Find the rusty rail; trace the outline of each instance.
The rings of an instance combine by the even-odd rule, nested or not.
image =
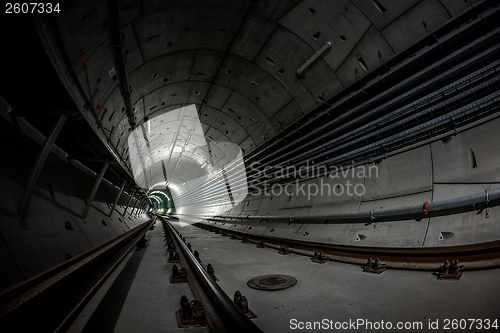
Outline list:
[[[122,235],[114,239],[81,254],[0,292],[0,332],[52,332],[65,331],[112,272],[153,224],[156,218],[152,218],[151,220],[130,230]]]
[[[325,253],[326,257],[330,260],[354,264],[365,264],[368,258],[379,258],[385,263],[387,268],[434,271],[440,267],[445,260],[459,260],[467,270],[487,269],[500,267],[500,241],[460,246],[417,248],[362,247],[310,242],[241,232],[202,223],[197,223],[193,226],[212,231],[218,231],[225,235],[232,236],[257,244],[262,241],[268,247],[278,248],[282,245],[288,246],[294,253],[308,256],[312,256],[316,251]]]
[[[183,254],[201,286],[209,299],[224,321],[224,325],[228,328],[229,332],[237,332],[262,333],[262,330],[248,318],[244,314],[227,295],[217,283],[213,281],[182,240],[175,230],[169,223],[159,216],[159,217],[170,230],[172,235],[176,240]]]

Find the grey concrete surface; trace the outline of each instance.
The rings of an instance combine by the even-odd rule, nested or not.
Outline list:
[[[302,330],[307,332],[318,331],[340,331],[374,332],[379,331],[396,332],[397,322],[422,323],[422,329],[415,327],[405,331],[418,332],[444,332],[445,319],[487,319],[500,321],[500,290],[497,286],[500,281],[500,269],[481,271],[465,271],[459,281],[447,281],[437,280],[435,276],[428,272],[389,270],[379,275],[364,273],[359,266],[333,262],[318,264],[311,262],[309,257],[294,254],[288,255],[279,255],[277,250],[269,248],[260,249],[251,243],[244,243],[191,226],[177,228],[199,253],[203,265],[211,263],[219,280],[218,283],[231,298],[237,290],[247,297],[250,308],[258,317],[253,321],[266,332],[286,332],[301,331],[291,326],[291,320],[295,319],[301,322],[312,322],[326,319],[334,322],[347,322],[361,319],[372,322],[390,322],[395,328],[384,330],[375,330],[363,325],[356,330]],[[297,278],[297,284],[289,289],[277,291],[262,291],[251,289],[246,285],[247,281],[253,277],[268,274],[286,274]],[[429,321],[435,323],[437,319],[440,328],[436,330],[429,329]]]
[[[391,101],[383,113],[394,112],[395,118],[372,124],[367,131],[382,129],[385,121],[397,121],[398,106],[428,93],[423,88],[399,101],[393,96],[382,97],[380,90],[395,88],[381,75],[365,76],[402,50],[435,31],[442,24],[478,1],[439,0],[375,1],[353,0],[324,1],[310,0],[223,1],[173,0],[117,1],[118,25],[110,24],[111,8],[105,0],[68,1],[60,15],[41,17],[40,37],[47,36],[47,50],[83,117],[117,154],[129,161],[127,136],[148,120],[182,106],[196,105],[206,139],[236,143],[246,155],[266,146],[271,136],[312,119],[300,117],[326,109],[330,103],[339,103],[329,115],[334,119],[359,107],[356,101],[338,102],[359,84],[369,106],[358,109],[360,115]],[[447,143],[438,141],[392,157],[376,160],[379,173],[374,177],[317,178],[304,181],[306,192],[251,196],[232,208],[223,192],[224,205],[212,199],[204,213],[221,212],[235,216],[262,215],[262,221],[230,221],[212,224],[230,230],[314,242],[379,247],[446,247],[500,240],[499,207],[492,207],[488,219],[483,211],[379,223],[303,223],[292,216],[364,211],[395,207],[442,200],[499,187],[500,118],[454,136]],[[326,319],[342,322],[355,319],[419,322],[440,321],[442,331],[445,319],[498,319],[500,304],[499,290],[500,270],[466,272],[460,281],[438,281],[427,272],[388,271],[380,275],[363,274],[358,266],[329,262],[321,266],[299,255],[280,256],[275,249],[262,249],[188,226],[181,231],[200,253],[204,265],[212,262],[222,287],[231,296],[238,289],[249,298],[251,308],[259,316],[255,321],[267,332],[289,332],[291,318],[302,322]],[[102,184],[85,222],[79,217],[96,176],[76,162],[67,161],[65,152],[54,146],[41,176],[28,213],[27,230],[21,229],[17,213],[27,177],[43,136],[19,117],[21,131],[14,130],[5,103],[0,103],[2,146],[0,206],[0,291],[122,234],[149,219],[145,214],[120,218],[127,195],[118,202],[117,212],[106,217],[118,189],[108,183]],[[174,315],[181,294],[193,295],[187,285],[168,285],[168,278],[172,264],[168,265],[160,227],[148,233],[148,247],[131,253],[75,323],[72,332],[144,332],[177,331]],[[200,163],[181,154],[174,157],[174,178],[157,164],[141,172],[154,185],[163,186],[167,182],[180,188],[177,194],[189,193],[194,175],[205,175]],[[288,274],[296,277],[299,283],[291,289],[268,293],[249,289],[245,282],[256,274]],[[394,82],[404,82],[413,69],[398,70],[405,61],[411,65],[421,51],[439,48],[432,43],[412,50],[386,68]],[[348,183],[366,188],[362,195],[311,193],[308,185],[322,188],[322,180],[331,187]],[[110,30],[117,28],[125,63],[125,75],[115,76],[117,67]],[[295,70],[327,41],[333,46],[298,78]],[[180,137],[181,151],[193,154],[203,149]],[[206,157],[225,165],[229,160],[214,149]],[[266,215],[290,216],[290,220],[279,223],[264,220]],[[341,132],[368,121],[352,113],[352,123]],[[454,48],[440,43],[442,36],[434,36],[445,57]],[[214,190],[204,186],[194,197],[203,200]],[[428,53],[421,62],[437,63],[441,55]],[[429,81],[423,76],[408,83],[407,88]],[[457,60],[433,69],[437,73],[461,61]],[[191,200],[185,210],[204,205]],[[466,101],[447,103],[453,108]],[[308,134],[298,131],[293,139]]]
[[[431,145],[432,151],[434,179],[435,183],[467,184],[482,183],[491,183],[500,181],[500,173],[498,173],[498,166],[500,163],[500,155],[498,151],[500,147],[500,133],[496,130],[499,122],[493,121],[453,137],[448,143],[436,142]],[[477,165],[474,169],[472,162],[472,152],[474,153]]]
[[[0,163],[0,183],[2,187],[0,195],[0,264],[2,271],[0,278],[0,291],[111,239],[150,219],[146,214],[120,216],[128,200],[128,195],[123,193],[111,217],[107,216],[110,210],[110,206],[119,190],[106,181],[102,182],[89,212],[86,222],[79,217],[83,210],[94,181],[95,175],[76,161],[68,160],[64,151],[55,145],[44,166],[32,199],[25,222],[28,226],[28,230],[22,229],[17,214],[22,197],[26,181],[39,148],[38,136],[43,136],[21,118],[17,120],[26,127],[26,133],[15,131],[6,118],[0,116],[0,127],[2,131],[2,163]]]
[[[123,156],[129,147],[122,139],[136,129],[125,118],[132,112],[137,125],[180,106],[197,105],[204,135],[214,141],[232,140],[248,153],[266,145],[268,139],[296,122],[305,123],[301,116],[320,110],[352,84],[362,85],[363,76],[435,29],[477,1],[428,0],[394,1],[283,1],[279,0],[257,1],[254,8],[248,1],[165,1],[151,0],[120,2],[119,27],[126,62],[127,104],[118,83],[126,78],[113,76],[116,65],[111,50],[108,4],[102,0],[68,1],[63,13],[39,31],[51,45],[57,69],[65,75],[83,117],[104,139],[103,128],[110,132],[107,143]],[[499,207],[492,207],[489,219],[480,211],[385,223],[304,224],[293,220],[293,215],[350,212],[380,209],[443,200],[496,187],[499,183],[500,118],[451,137],[451,141],[431,143],[396,156],[376,160],[380,173],[375,177],[344,176],[339,179],[326,179],[327,185],[362,185],[367,189],[361,196],[295,192],[291,195],[251,196],[231,209],[224,192],[226,214],[237,216],[256,215],[292,216],[290,223],[244,221],[215,224],[222,227],[256,234],[328,243],[381,247],[438,247],[499,241]],[[426,273],[390,271],[378,277],[361,274],[358,267],[332,263],[314,266],[307,258],[294,255],[283,257],[270,249],[256,250],[252,244],[230,244],[228,240],[186,227],[216,267],[221,266],[221,283],[230,294],[252,275],[276,270],[298,276],[299,284],[292,289],[269,294],[248,290],[250,301],[261,312],[257,321],[273,332],[285,330],[291,315],[313,320],[326,316],[342,320],[365,316],[372,320],[442,320],[448,316],[490,316],[499,308],[495,286],[499,271],[467,272],[459,283],[436,281]],[[116,213],[106,218],[117,188],[103,184],[85,222],[78,218],[95,175],[66,159],[65,153],[54,147],[41,176],[27,219],[29,230],[21,230],[16,213],[26,180],[42,136],[21,120],[21,128],[31,139],[14,132],[4,109],[1,132],[5,149],[0,166],[0,182],[7,191],[0,191],[0,263],[5,272],[0,279],[1,290],[121,234],[147,220],[145,215],[120,219]],[[151,299],[163,281],[158,265],[164,259],[153,234],[151,248],[133,253],[108,291],[127,290],[121,297],[102,296],[105,301],[123,306],[124,313],[115,312],[114,330],[164,330],[168,325],[151,316],[168,293],[163,290],[159,299]],[[185,181],[201,172],[198,163],[176,155],[181,173],[171,182],[189,194]],[[334,45],[299,78],[294,71],[328,40]],[[392,70],[419,58],[422,46],[391,65]],[[152,180],[163,186],[162,167],[149,168]],[[350,100],[330,114],[333,118],[350,110],[356,103]],[[414,73],[409,69],[396,71],[395,82],[401,82]],[[367,94],[374,107],[385,102],[385,97]],[[395,103],[384,112],[397,112],[399,101],[389,95],[387,100]],[[320,186],[321,178],[304,181],[304,185]],[[209,202],[206,212],[215,212],[218,203]],[[198,199],[211,193],[210,188],[201,188]],[[441,56],[429,54],[428,62],[433,65]],[[388,84],[372,77],[365,84]],[[135,313],[147,320],[147,325],[133,319]],[[418,77],[406,87],[410,88],[421,81]],[[199,147],[194,145],[186,150],[193,154]],[[96,122],[92,108],[103,120]],[[188,203],[194,208],[200,204],[195,200]],[[358,109],[359,113],[370,111],[368,107]],[[423,90],[415,92],[419,96],[427,93]],[[427,50],[439,47],[433,43]]]
[[[155,228],[146,234],[147,243],[146,248],[135,248],[120,266],[107,283],[92,300],[72,326],[69,333],[126,332],[183,332],[188,329],[178,327],[174,311],[178,310],[181,296],[186,295],[190,301],[194,298],[189,284],[169,284],[169,278],[173,264],[168,264],[168,254],[164,240],[162,227],[160,223],[156,223]],[[189,332],[197,333],[208,332],[208,327],[201,328],[188,328]]]
[[[370,174],[370,168],[373,164],[360,166],[352,171],[339,172],[334,176],[305,182],[304,192],[290,196],[283,192],[279,196],[272,193],[248,196],[245,201],[232,209],[229,215],[236,216],[250,215],[258,208],[256,215],[281,215],[286,216],[323,214],[373,210],[375,218],[378,209],[402,207],[412,205],[422,205],[426,202],[445,200],[482,192],[500,186],[498,182],[498,156],[497,152],[500,147],[500,133],[492,128],[500,124],[500,118],[452,137],[451,141],[444,143],[440,141],[382,160]],[[320,224],[302,224],[299,231],[296,224],[240,221],[216,225],[250,233],[326,243],[366,246],[399,247],[436,247],[489,242],[499,240],[498,215],[498,207],[490,207],[490,217],[486,218],[485,212],[480,210],[441,216],[433,216],[419,221],[411,220],[401,220],[368,225],[364,225],[367,221],[360,223]],[[338,185],[344,188],[344,192],[338,196],[333,192],[321,192],[321,184],[327,184],[331,187]],[[365,192],[360,196],[353,192],[354,185],[364,185]],[[313,187],[311,191],[319,192],[307,199],[308,189],[307,184],[317,184],[318,190]],[[442,231],[454,234],[452,238],[439,239]],[[347,194],[347,182],[351,183],[351,194]],[[472,154],[473,150],[477,166],[472,165]],[[363,168],[365,175],[359,173]]]
[[[205,136],[213,141],[227,140],[239,145],[248,154],[272,137],[314,110],[321,112],[336,95],[335,117],[348,111],[354,101],[340,103],[342,90],[366,78],[367,87],[382,83],[367,75],[400,52],[437,29],[451,18],[455,18],[478,2],[417,0],[405,1],[288,1],[270,0],[253,4],[243,1],[134,1],[123,6],[118,14],[125,58],[125,74],[130,94],[126,104],[111,70],[115,65],[110,48],[107,4],[93,0],[84,2],[72,2],[57,19],[57,23],[46,27],[47,40],[55,46],[54,55],[56,59],[80,57],[74,68],[66,68],[67,61],[59,61],[62,74],[74,71],[83,90],[78,90],[76,82],[67,82],[82,100],[91,100],[96,112],[116,112],[115,117],[102,117],[101,125],[87,112],[83,112],[85,119],[98,131],[112,128],[109,143],[121,154],[129,148],[122,138],[130,134],[134,126],[127,126],[125,104],[138,124],[181,106],[196,105]],[[436,142],[379,161],[380,175],[375,178],[354,179],[367,188],[361,197],[327,194],[310,196],[299,193],[275,196],[271,199],[251,197],[231,210],[231,215],[270,214],[292,215],[349,212],[383,207],[434,201],[435,187],[442,183],[494,183],[498,177],[498,153],[498,119],[456,136],[449,143]],[[381,225],[375,231],[351,224],[318,226],[300,226],[300,233],[273,225],[252,229],[238,222],[235,229],[289,237],[309,233],[311,241],[352,244],[362,231],[367,235],[358,245],[412,247],[430,243],[426,239],[436,239],[442,229],[456,234],[455,240],[479,243],[497,239],[492,220],[482,223],[486,227],[476,234],[470,231],[478,221],[474,218],[469,228],[462,228],[462,221],[471,218],[465,213],[463,218],[433,219],[415,224],[411,221]],[[397,72],[425,52],[439,47],[433,44],[412,51],[391,65],[397,75],[392,79],[400,83],[412,75],[422,76],[408,69]],[[307,75],[298,78],[294,71],[327,41],[332,42],[332,48],[307,69]],[[198,165],[178,156],[182,176],[174,176],[172,184],[189,193],[183,182],[192,169],[199,172]],[[372,96],[367,93],[374,108],[385,102],[383,95]],[[162,167],[149,168],[151,179],[162,179]],[[428,52],[430,65],[442,60]],[[389,109],[405,103],[390,97],[392,105]],[[472,154],[477,158],[477,167],[470,168]],[[198,147],[188,147],[187,151],[193,154]],[[188,208],[199,206],[195,199]],[[434,36],[443,41],[450,36]],[[305,181],[316,185],[319,179]],[[361,113],[368,112],[364,107],[357,110]],[[212,205],[207,213],[217,210]],[[344,176],[343,182],[354,180]],[[53,38],[60,33],[60,41]]]
[[[366,191],[363,196],[363,201],[369,201],[377,199],[382,199],[390,197],[402,196],[432,190],[432,168],[433,166],[430,146],[427,145],[392,157],[382,161],[377,167],[378,173],[372,172],[372,177],[365,177],[365,183]],[[368,166],[366,166],[368,172]]]

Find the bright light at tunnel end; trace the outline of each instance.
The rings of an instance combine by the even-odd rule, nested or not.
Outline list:
[[[140,126],[127,138],[130,149],[132,169],[136,182],[146,189],[154,200],[153,208],[158,212],[177,215],[181,226],[196,223],[231,210],[243,201],[249,194],[253,196],[286,196],[290,199],[294,196],[300,196],[309,200],[316,196],[353,196],[362,197],[366,191],[365,185],[367,179],[378,178],[379,171],[377,163],[340,168],[334,166],[318,165],[308,160],[299,167],[291,166],[284,167],[279,165],[261,167],[257,161],[248,167],[253,177],[248,181],[242,150],[238,145],[231,142],[217,142],[211,137],[206,138],[195,105],[188,105],[149,119],[146,126]],[[274,180],[286,178],[294,180],[281,185]]]
[[[176,213],[182,225],[190,224],[202,221],[206,218],[218,215],[233,208],[244,200],[248,193],[246,174],[242,150],[238,145],[231,142],[217,142],[210,137],[206,139],[195,105],[188,105],[149,119],[145,125],[138,126],[128,137],[131,164],[134,177],[137,183],[149,192],[149,195],[155,198],[155,206],[162,205],[162,199],[172,203],[173,207],[165,206],[168,213]],[[169,190],[171,197],[163,193],[163,190]],[[221,188],[226,191],[215,191]]]

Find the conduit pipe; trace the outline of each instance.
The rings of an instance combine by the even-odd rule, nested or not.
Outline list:
[[[377,131],[369,131],[366,129],[374,123],[370,123],[365,126],[360,127],[360,132],[369,133],[369,137],[377,136],[388,128],[399,126],[408,121],[413,121],[414,118],[419,118],[436,109],[453,101],[482,88],[500,79],[498,76],[493,79],[487,81],[450,99],[415,114],[411,116],[409,115],[401,121],[383,128]],[[220,186],[207,186],[200,195],[205,199],[207,194],[215,192],[216,196],[225,195],[224,189]],[[331,141],[332,142],[343,140],[344,141],[355,132],[350,132]],[[312,160],[325,155],[331,154],[331,150],[323,153],[316,154],[311,157]],[[289,168],[296,169],[299,164],[305,161],[300,161],[295,165],[285,165],[281,167],[284,169]],[[192,201],[197,199],[197,197],[191,197],[185,196]],[[254,181],[262,179],[264,177],[259,177],[251,179]],[[242,183],[240,181],[236,180],[233,185]],[[351,144],[355,141],[352,141],[348,144]],[[366,137],[362,140],[366,141]],[[246,186],[246,182],[242,185]],[[304,154],[309,154],[309,151]],[[237,189],[240,187],[234,187]]]
[[[431,82],[435,81],[455,71],[460,68],[462,68],[466,65],[479,59],[483,56],[497,50],[500,47],[497,45],[485,51],[458,65],[425,83],[415,88],[404,94],[397,97],[391,101],[383,105],[378,107],[372,111],[361,117],[368,117],[373,116],[377,110],[385,106],[392,103],[396,100],[396,101],[404,96],[414,93],[420,87],[425,87]],[[309,156],[313,151],[317,151],[323,148],[327,147],[336,141],[341,138],[337,138],[312,149],[305,153],[298,155],[299,157],[304,155]],[[468,75],[464,78],[459,79],[450,84],[451,87],[455,82],[460,82],[465,79],[468,79],[475,74],[478,74],[486,68],[490,69],[498,64],[495,62],[473,73]],[[263,167],[271,163],[281,159],[296,152],[297,148],[296,148],[278,157],[259,166]],[[357,118],[343,125],[339,128],[334,129],[333,132],[338,132],[342,128],[357,122],[360,120]],[[322,139],[328,135],[332,135],[332,131],[329,131],[328,134],[324,134],[313,140],[314,143],[318,138]],[[279,164],[280,165],[284,163],[293,161],[299,158],[296,156],[291,159],[284,161]],[[319,130],[324,129],[328,124],[327,124],[315,130],[311,133],[317,134],[316,132]],[[377,119],[377,120],[364,126],[370,126],[370,124],[378,122],[381,119]],[[336,119],[330,122],[329,124],[337,122],[340,119]],[[425,97],[413,102],[415,103],[421,100],[427,98]],[[486,37],[491,35],[493,32],[482,38],[482,39],[486,39]],[[326,152],[319,155],[324,155],[331,152]],[[358,109],[366,104],[362,104],[361,106],[354,109]],[[458,54],[458,51],[451,54]],[[466,90],[464,93],[465,94],[469,93]],[[496,32],[500,29],[496,29],[494,32]],[[374,132],[369,134],[373,136]],[[383,127],[379,132],[384,130]],[[476,39],[475,43],[479,42]],[[314,158],[318,155],[314,155],[313,159]],[[391,116],[390,113],[387,117]],[[262,178],[262,177],[258,178],[254,180]],[[203,185],[206,187],[206,183]],[[430,95],[433,96],[432,92]],[[470,47],[470,44],[467,46]],[[311,142],[307,143],[310,144]]]
[[[307,59],[303,65],[299,67],[296,71],[297,75],[301,75],[305,69],[306,69],[318,58],[333,45],[331,41],[326,41],[324,45],[318,50],[308,59]]]
[[[414,61],[420,57],[426,55],[429,51],[429,50],[450,40],[457,39],[460,34],[466,32],[476,26],[483,20],[477,19],[458,29],[452,33],[447,35],[443,34],[444,37],[441,38],[437,44],[433,45],[429,48],[423,50],[419,52],[415,56],[408,59],[399,64],[395,65],[391,67],[391,71],[399,70],[400,69],[411,65],[413,61]],[[321,115],[327,113],[336,107],[340,105],[350,99],[353,99],[360,91],[356,91],[346,96],[332,105],[328,109],[321,113]],[[374,81],[367,82],[366,84],[370,85],[378,81],[383,77],[387,76],[387,72],[385,75],[378,76]],[[297,130],[299,130],[318,119],[316,118],[300,126]],[[494,9],[485,16],[491,16],[498,11]],[[427,67],[427,68],[417,74],[425,73],[431,69]],[[449,22],[437,29],[445,29]],[[259,153],[247,159],[247,161],[252,159],[261,153]],[[480,3],[487,7],[487,0]],[[458,52],[453,52],[455,53],[449,55],[447,58],[451,57]],[[275,152],[270,155],[276,155],[279,152]],[[286,136],[293,135],[293,133],[290,133]],[[263,150],[266,150],[271,147],[269,146]],[[402,82],[396,86],[401,86]],[[457,18],[452,19],[457,21]],[[265,159],[271,156],[266,156]],[[460,17],[464,15],[461,13]],[[472,12],[472,10],[466,13]],[[288,147],[290,145],[285,145]],[[475,42],[477,43],[477,39]],[[274,144],[270,145],[273,146]]]
[[[218,216],[214,217],[197,215],[179,214],[174,214],[178,216],[197,216],[209,220],[252,220],[250,219],[264,220],[283,221],[295,223],[314,223],[318,220],[327,220],[331,223],[348,221],[354,223],[379,222],[383,220],[400,217],[414,216],[418,219],[424,217],[430,213],[445,213],[451,210],[479,210],[478,205],[484,204],[484,208],[495,206],[492,202],[500,199],[500,187],[491,190],[461,197],[433,202],[428,202],[418,205],[406,206],[394,208],[357,212],[317,215],[312,216],[308,215],[286,216],[273,215],[261,216],[252,215],[244,216]]]
[[[340,168],[352,168],[369,163],[372,163],[377,160],[386,158],[430,143],[467,130],[474,127],[497,118],[500,116],[499,112],[496,113],[463,126],[444,132],[439,135],[430,138],[426,140],[417,142],[411,145],[388,152],[382,155],[374,156],[362,160],[353,164],[351,162],[344,165],[340,165]],[[185,205],[194,204],[200,204],[205,202],[209,202],[213,203],[214,199],[220,197],[223,193],[216,193],[217,189],[213,189],[199,194],[202,198],[195,200],[197,198],[190,198],[191,201],[184,202]],[[233,189],[238,190],[242,187],[247,186],[246,182],[238,185],[236,183],[241,183],[237,180]],[[315,177],[321,177],[326,176],[329,174],[316,174]],[[252,187],[259,187],[260,183],[253,183]],[[314,177],[309,177],[301,179],[304,180],[310,179]],[[283,184],[290,184],[286,180]],[[215,194],[209,196],[214,190]],[[278,179],[283,177],[274,177]]]

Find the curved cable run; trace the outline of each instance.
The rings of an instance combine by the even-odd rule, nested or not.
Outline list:
[[[377,222],[398,220],[397,223],[410,223],[406,220],[401,220],[401,218],[407,219],[412,218],[418,220],[427,216],[433,212],[433,216],[442,215],[451,215],[466,211],[481,210],[487,207],[493,207],[500,204],[500,187],[493,189],[487,189],[483,192],[451,199],[432,202],[425,202],[421,204],[401,207],[364,211],[344,213],[313,215],[261,215],[233,216],[227,215],[211,217],[209,216],[196,216],[211,221],[218,221],[233,220],[237,221],[250,220],[281,222],[285,222],[296,221],[301,223],[312,224],[322,221],[328,220],[328,223],[370,223],[376,220]]]
[[[432,66],[426,66],[411,77],[395,85],[387,91],[363,103],[352,111],[359,110],[358,113],[392,90],[393,99],[385,102],[371,111],[351,120],[339,127],[326,132],[320,132],[324,127],[310,131],[323,140],[348,129],[365,119],[376,118],[354,131],[357,135],[369,132],[366,137],[358,138],[356,142],[362,142],[368,138],[376,137],[385,129],[391,129],[403,126],[410,121],[442,113],[439,108],[447,108],[450,103],[456,101],[459,97],[446,98],[442,96],[443,101],[438,104],[437,93],[433,90],[432,84],[439,84],[442,79],[451,75],[455,75],[455,82],[448,83],[449,89],[457,89],[453,85],[459,85],[468,80],[470,86],[474,83],[470,74],[456,78],[458,71],[470,71],[469,67],[473,65],[484,57],[489,57],[498,52],[498,45],[495,45],[488,50],[480,50],[481,52],[464,61],[456,58],[472,53],[484,44],[493,43],[497,44],[494,37],[498,32],[496,28],[478,39],[473,40],[464,46],[458,48]],[[297,147],[300,142],[296,140],[285,144],[280,149],[288,149],[294,146],[289,152],[255,168],[254,164],[246,165],[249,179],[257,186],[262,183],[261,170],[270,163],[282,160],[293,152],[295,156],[280,163],[280,168],[292,162],[293,164],[287,166],[298,167],[309,159],[320,158],[326,158],[326,162],[322,164],[332,166],[335,162],[337,167],[345,163],[341,161],[329,160],[327,154],[335,153],[339,147],[324,151],[326,149],[344,142],[344,146],[340,146],[340,149],[346,149],[350,146],[345,142],[352,138],[348,132],[305,152],[300,153],[300,149],[304,150],[302,146]],[[438,40],[438,44],[434,44],[392,68],[390,73],[385,73],[385,75],[393,74],[399,70],[409,66],[429,53],[431,49],[436,48],[440,45],[457,41],[463,33],[469,32],[484,23],[483,19],[487,17],[491,20],[499,11],[497,7],[484,15],[482,19],[477,18]],[[225,189],[217,188],[216,179],[223,174],[216,175],[204,184],[205,190],[217,197]],[[417,100],[410,103],[413,108],[402,106],[387,113],[386,108],[397,106],[398,102],[413,96],[417,96]],[[323,115],[343,104],[348,100],[353,100],[361,91],[357,91],[346,96],[331,106]],[[194,202],[200,199],[197,187],[183,193],[180,197]],[[407,91],[402,94],[397,94],[403,88],[408,87],[416,81],[422,82],[426,75],[428,80],[418,86]],[[366,152],[364,153],[374,155],[382,148],[385,152],[385,157],[389,152],[385,145],[389,142],[379,142],[382,147],[371,146],[376,150],[372,153]],[[455,60],[462,62],[450,68],[443,67],[447,63]],[[494,73],[497,73],[496,63],[484,66],[484,71],[490,70],[494,66]],[[378,77],[366,83],[365,88],[379,81],[382,77]],[[346,116],[342,115],[329,122],[334,125]],[[428,95],[423,97],[418,96],[419,90],[426,89]],[[317,117],[309,122],[298,127],[297,131],[308,124],[319,121]],[[251,156],[245,158],[243,164],[255,159],[256,153]],[[442,73],[436,76],[434,71],[439,68],[446,68]],[[476,87],[469,87],[469,94],[474,93],[480,88]],[[474,72],[478,75],[485,76],[480,68]],[[258,162],[264,161],[277,152],[267,155]],[[386,112],[385,116],[377,116],[382,112]],[[408,137],[404,137],[400,141],[407,141]],[[373,157],[365,160],[373,162]],[[248,184],[241,184],[241,187],[248,186]],[[268,150],[270,145],[262,149]],[[379,128],[375,131],[370,131],[375,128]],[[394,119],[401,120],[396,123]],[[491,71],[486,73],[491,76]],[[440,133],[435,133],[437,138]],[[414,135],[422,135],[423,132]],[[288,132],[287,136],[293,134]],[[215,187],[211,189],[212,183]],[[464,95],[468,94],[465,90]],[[399,147],[396,148],[401,151]]]

